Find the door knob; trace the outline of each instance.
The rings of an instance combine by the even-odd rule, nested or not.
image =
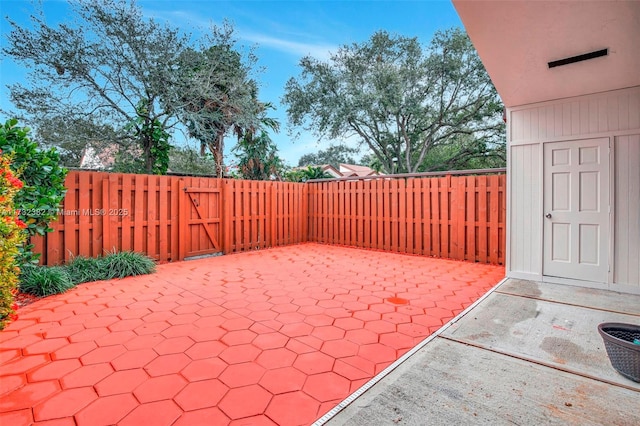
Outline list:
[[[545,216],[546,218],[551,219],[552,216],[551,213],[547,213]]]

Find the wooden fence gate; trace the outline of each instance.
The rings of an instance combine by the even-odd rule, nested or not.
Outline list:
[[[222,252],[221,242],[222,238],[221,213],[222,209],[220,179],[210,179],[203,182],[197,182],[197,186],[188,186],[184,180],[179,181],[184,193],[180,199],[181,216],[186,218],[180,222],[182,228],[179,233],[182,237],[179,242],[181,259],[209,255]],[[191,181],[190,185],[195,184]]]

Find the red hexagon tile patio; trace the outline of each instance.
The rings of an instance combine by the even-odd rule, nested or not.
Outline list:
[[[200,425],[309,425],[496,284],[503,277],[503,267],[473,264],[306,243],[299,245],[159,266],[155,275],[84,284],[67,293],[37,301],[19,310],[19,319],[0,332],[0,424],[29,424],[33,422],[78,425]]]

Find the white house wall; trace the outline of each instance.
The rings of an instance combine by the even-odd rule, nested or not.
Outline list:
[[[510,116],[510,141],[511,145],[534,143],[557,140],[566,140],[583,138],[587,136],[608,134],[635,129],[640,129],[640,86],[631,89],[621,90],[606,93],[566,99],[526,107],[512,108]]]
[[[615,167],[614,178],[616,183],[615,204],[614,214],[615,218],[614,233],[614,282],[623,285],[637,286],[640,281],[640,248],[638,242],[640,234],[640,134],[626,136],[619,136],[615,138]]]
[[[518,278],[542,279],[542,256],[543,238],[542,147],[545,142],[578,140],[594,137],[609,137],[614,149],[613,179],[614,219],[612,254],[612,283],[608,288],[640,293],[640,207],[638,201],[640,197],[640,86],[632,88],[510,108],[508,114],[507,136],[509,149],[508,163],[509,179],[509,217],[507,235],[508,246],[507,275]]]
[[[507,267],[511,271],[526,274],[537,273],[541,270],[542,241],[540,237],[542,233],[541,206],[540,194],[541,190],[541,182],[539,175],[541,168],[541,152],[539,144],[517,145],[510,149],[510,162],[511,166],[509,175],[510,193],[510,224],[513,230],[511,237],[507,236],[509,257]]]

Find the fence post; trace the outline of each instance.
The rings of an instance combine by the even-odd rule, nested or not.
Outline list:
[[[466,177],[463,176],[454,178],[455,184],[452,184],[451,210],[452,222],[451,236],[452,244],[452,250],[451,257],[460,260],[465,260],[465,221],[466,201],[465,192]]]
[[[178,200],[178,210],[177,219],[178,237],[177,241],[178,253],[178,261],[182,261],[186,256],[186,247],[188,238],[188,215],[186,198],[187,196],[184,179],[179,179],[177,182],[176,189]]]
[[[278,233],[278,219],[277,215],[278,211],[277,200],[277,192],[274,184],[271,181],[270,186],[269,195],[270,201],[269,205],[270,229],[270,246],[273,247],[277,246],[279,241],[277,231]]]
[[[105,215],[99,215],[102,223],[103,239],[103,253],[110,250],[111,240],[110,225],[109,218]],[[102,211],[106,209],[108,205],[109,195],[109,184],[108,175],[101,180],[102,192],[102,197],[100,209],[95,213]]]
[[[233,193],[232,180],[228,179],[220,179],[223,187],[221,193],[222,200],[221,200],[223,208],[220,220],[220,226],[222,227],[223,243],[221,248],[224,254],[230,253],[232,249],[232,239],[233,213],[232,209],[233,203]]]

